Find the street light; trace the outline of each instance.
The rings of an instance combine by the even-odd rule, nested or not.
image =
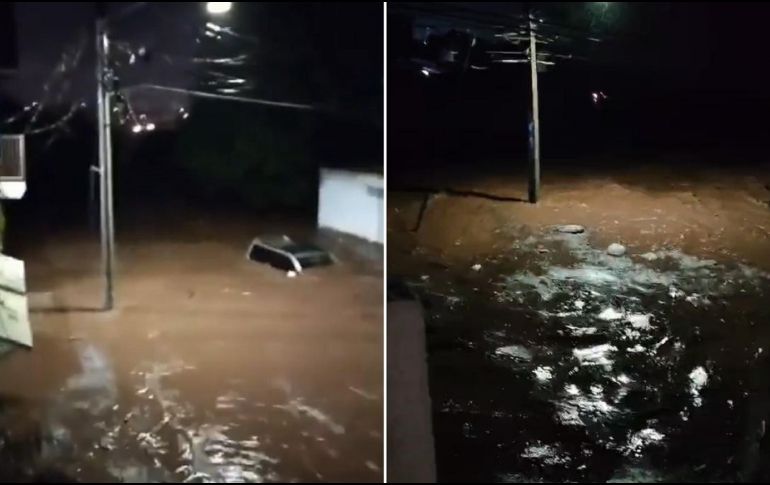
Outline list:
[[[230,11],[232,6],[232,2],[207,2],[206,6],[208,13],[213,14],[224,14]]]
[[[114,214],[112,161],[111,122],[111,101],[112,91],[109,62],[110,42],[108,34],[108,21],[126,17],[147,4],[147,2],[137,2],[108,17],[103,3],[98,11],[95,30],[96,50],[97,109],[98,123],[99,165],[93,170],[100,176],[100,219],[102,258],[105,281],[105,293],[104,310],[110,310],[114,307],[113,272],[115,256],[114,243]],[[207,12],[212,15],[224,15],[232,9],[232,2],[206,2]],[[156,126],[152,123],[136,124],[131,129],[135,135],[145,131],[153,131]],[[140,50],[139,55],[144,56]]]

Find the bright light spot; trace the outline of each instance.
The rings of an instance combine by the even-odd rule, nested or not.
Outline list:
[[[143,131],[143,129],[142,125],[137,124],[132,127],[132,132],[135,133],[139,133]]]
[[[189,117],[189,113],[185,112],[182,114],[182,118],[185,119],[187,119]]]
[[[599,102],[604,100],[607,99],[607,95],[602,91],[596,91],[591,93],[592,100],[594,104],[598,104]]]
[[[222,30],[222,27],[212,22],[207,22],[206,25],[207,28],[214,32],[218,32]]]
[[[155,124],[151,122],[145,125],[145,129],[148,131],[153,131],[155,128]]]
[[[430,71],[428,69],[424,68],[421,71],[421,72],[424,76],[429,77],[430,75]]]
[[[207,2],[206,8],[209,13],[214,14],[223,14],[229,12],[232,6],[232,2]]]

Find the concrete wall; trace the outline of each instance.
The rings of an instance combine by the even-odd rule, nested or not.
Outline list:
[[[366,240],[383,244],[385,235],[384,218],[384,187],[382,174],[367,173],[333,169],[322,169],[320,179],[318,213],[318,226],[357,236]]]

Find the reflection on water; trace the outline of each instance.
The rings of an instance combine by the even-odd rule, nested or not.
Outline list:
[[[765,421],[770,418],[770,319],[770,308],[764,303],[770,289],[770,275],[747,266],[700,259],[673,249],[616,257],[590,245],[590,235],[548,231],[525,239],[506,255],[484,263],[482,270],[438,270],[414,281],[426,307],[429,321],[429,353],[439,476],[451,480],[552,481],[574,480],[585,481],[727,480],[765,477],[770,469],[762,460]]]

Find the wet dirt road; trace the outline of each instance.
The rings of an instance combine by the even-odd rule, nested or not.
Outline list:
[[[290,279],[282,272],[246,261],[245,252],[250,239],[261,232],[309,233],[308,227],[281,227],[238,220],[189,219],[194,222],[135,225],[118,233],[119,257],[116,310],[106,313],[87,310],[99,304],[101,283],[96,274],[99,258],[94,234],[64,233],[27,245],[19,255],[27,262],[35,345],[31,352],[16,351],[0,360],[0,427],[3,431],[2,473],[25,478],[41,473],[82,481],[142,481],[232,482],[289,481],[380,481],[382,476],[382,271],[368,262],[346,261]]]
[[[770,311],[765,303],[770,292],[770,273],[760,248],[769,247],[763,234],[737,230],[736,226],[766,226],[770,217],[749,199],[750,190],[737,190],[721,200],[707,182],[653,194],[630,185],[573,181],[553,188],[540,207],[460,197],[436,196],[428,206],[420,230],[411,231],[420,198],[411,194],[391,198],[390,215],[403,219],[390,234],[389,264],[403,274],[425,306],[438,473],[442,481],[724,481],[760,479],[768,476],[766,423],[770,420]],[[621,241],[630,251],[619,258],[606,253],[608,242]],[[559,233],[558,224],[586,224],[583,234]],[[602,190],[627,195],[610,205],[602,196]],[[704,203],[691,203],[696,194]]]

